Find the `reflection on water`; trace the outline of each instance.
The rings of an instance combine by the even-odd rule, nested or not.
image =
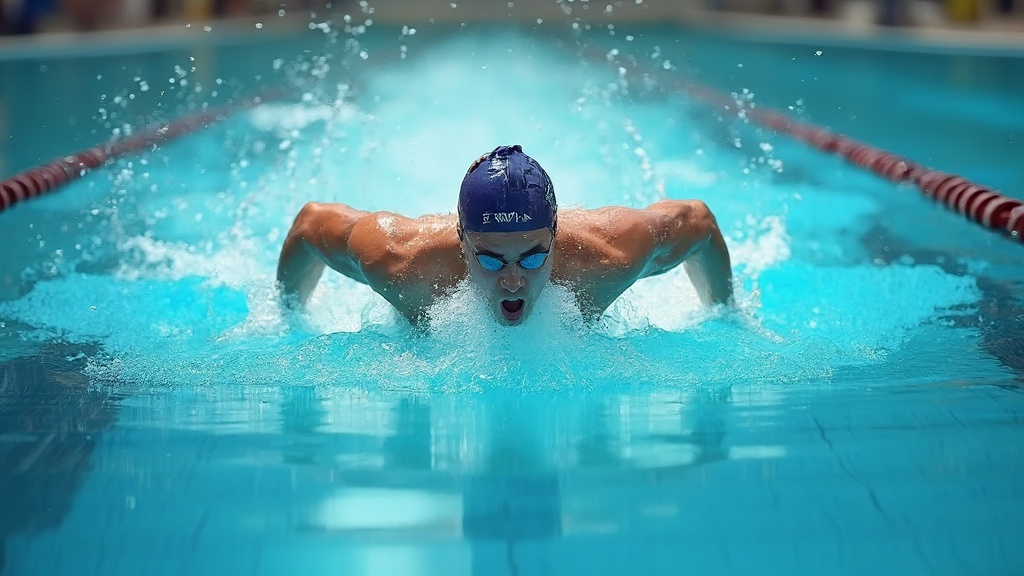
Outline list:
[[[252,425],[265,431],[268,423],[277,423],[293,443],[285,449],[284,462],[304,469],[300,476],[321,478],[296,528],[306,534],[324,533],[365,544],[364,553],[352,558],[357,573],[373,573],[373,544],[461,543],[460,569],[449,567],[445,573],[486,574],[564,573],[549,546],[565,536],[617,533],[629,528],[571,486],[566,493],[563,483],[578,484],[577,475],[601,477],[611,473],[620,481],[704,465],[730,457],[724,442],[728,394],[704,398],[672,392],[619,396],[533,395],[497,390],[474,396],[420,396],[293,388],[262,407]],[[430,573],[431,554],[420,551],[385,564],[395,570],[395,561],[416,573]],[[646,513],[663,518],[676,514],[677,504],[657,502],[645,506]],[[772,456],[783,455],[781,447]]]
[[[756,571],[766,564],[808,574],[840,566],[855,574],[898,565],[920,574],[937,565],[1007,568],[1024,560],[1017,548],[1024,491],[1018,481],[1024,450],[1018,436],[1024,401],[1011,387],[951,385],[892,387],[882,394],[866,388],[761,384],[707,392],[660,389],[577,393],[533,393],[496,389],[477,394],[432,394],[355,390],[341,386],[189,387],[117,399],[116,418],[112,399],[89,391],[79,377],[30,361],[6,365],[0,417],[3,457],[0,527],[6,543],[6,574],[223,574],[227,573],[460,574],[676,574],[683,565],[699,572]],[[922,553],[915,557],[896,544],[913,530]],[[845,542],[870,553],[849,554]]]
[[[48,347],[45,356],[21,359],[0,364],[0,574],[4,570],[6,541],[14,533],[32,533],[56,529],[71,507],[75,493],[91,467],[93,454],[101,433],[113,424],[116,413],[113,396],[87,392],[85,378],[74,371],[74,362],[61,361],[69,351],[57,345]]]
[[[309,509],[300,529],[325,532],[374,541],[450,540],[469,544],[468,566],[471,574],[548,573],[555,570],[536,543],[557,540],[566,533],[608,532],[613,526],[592,503],[563,492],[562,483],[577,473],[603,475],[613,471],[623,480],[634,474],[687,468],[726,459],[730,452],[723,444],[724,415],[715,407],[724,408],[727,395],[705,404],[679,393],[647,394],[634,397],[530,395],[494,390],[479,396],[389,396],[299,388],[289,390],[282,399],[279,424],[283,430],[334,437],[333,445],[346,447],[337,453],[313,449],[309,438],[295,438],[297,445],[285,455],[287,462],[312,468],[328,468],[331,486]]]

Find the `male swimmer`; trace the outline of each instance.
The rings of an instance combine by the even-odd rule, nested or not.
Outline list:
[[[276,275],[285,296],[304,304],[327,266],[374,289],[412,323],[421,322],[432,303],[450,294],[466,277],[483,296],[498,324],[516,325],[526,321],[548,281],[568,287],[584,315],[595,319],[636,280],[666,272],[682,263],[704,304],[729,303],[732,297],[730,257],[714,216],[700,200],[662,200],[643,209],[612,207],[567,210],[559,215],[552,182],[543,168],[517,146],[500,146],[471,165],[461,184],[457,215],[430,215],[412,218],[389,212],[364,212],[342,204],[307,203],[300,211],[283,244]]]

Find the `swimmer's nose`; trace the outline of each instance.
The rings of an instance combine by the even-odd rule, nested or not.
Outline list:
[[[519,271],[517,266],[509,266],[507,272],[501,276],[499,280],[501,287],[508,291],[513,293],[519,290],[525,284],[525,279]]]

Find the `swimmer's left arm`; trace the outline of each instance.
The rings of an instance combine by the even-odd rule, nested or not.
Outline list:
[[[714,215],[703,201],[695,200],[665,200],[649,206],[647,211],[656,215],[651,227],[655,238],[655,247],[644,275],[648,276],[662,273],[682,264],[695,287],[702,302],[708,304],[731,302],[733,294],[730,255]]]

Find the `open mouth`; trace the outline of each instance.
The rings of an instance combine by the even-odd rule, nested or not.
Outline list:
[[[504,318],[509,321],[517,321],[522,315],[525,308],[525,301],[522,299],[506,299],[501,302],[501,310]]]

